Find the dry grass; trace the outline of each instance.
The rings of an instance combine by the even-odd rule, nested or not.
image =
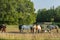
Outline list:
[[[38,33],[40,34],[36,33],[19,33],[18,27],[15,25],[13,26],[7,26],[7,33],[0,33],[0,36],[1,40],[60,40],[60,32],[58,33],[55,32],[55,31],[51,33]]]
[[[5,39],[9,39],[22,40],[60,40],[60,34],[58,33],[45,33],[33,34],[25,33],[27,34],[23,34],[19,33],[21,34],[17,33],[19,34],[15,33],[17,34],[13,33],[0,33],[0,38]]]

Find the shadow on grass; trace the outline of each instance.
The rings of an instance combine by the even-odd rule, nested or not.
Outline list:
[[[0,38],[0,40],[21,40],[19,39],[6,39]]]
[[[20,34],[34,34],[31,32],[6,32],[9,33]]]

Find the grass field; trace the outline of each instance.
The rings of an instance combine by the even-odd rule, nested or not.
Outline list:
[[[23,33],[19,33],[18,26],[16,25],[7,25],[6,31],[7,29],[6,33],[0,33],[0,40],[60,40],[60,29],[58,34],[54,29],[54,32],[48,33],[29,33],[25,32]]]

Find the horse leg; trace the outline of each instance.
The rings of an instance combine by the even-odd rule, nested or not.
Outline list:
[[[33,30],[33,33],[35,33],[35,29],[33,28],[32,32]]]
[[[3,31],[6,32],[6,31],[5,27]]]
[[[47,32],[51,33],[51,29]]]
[[[21,33],[21,28],[20,31]]]
[[[2,30],[2,28],[0,28],[0,33]]]
[[[31,26],[30,31],[33,32],[33,28]]]
[[[2,32],[6,32],[6,29],[4,28],[2,28]]]
[[[1,27],[0,30],[1,32]]]
[[[2,27],[1,31],[3,32],[4,31]]]
[[[38,34],[40,32],[39,28],[38,30]]]
[[[57,33],[59,32],[58,29],[56,29]]]
[[[35,31],[34,27],[32,30],[33,34]]]
[[[22,29],[20,29],[20,32],[22,32]]]
[[[29,30],[32,32],[33,32],[33,29]]]

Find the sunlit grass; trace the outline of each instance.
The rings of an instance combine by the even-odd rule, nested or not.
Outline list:
[[[19,33],[18,26],[14,25],[15,26],[10,25],[12,26],[7,26],[7,32],[5,33],[0,33],[0,40],[60,40],[60,29],[58,34],[54,29],[54,33],[53,31],[50,33]],[[15,33],[14,34],[14,32],[15,32]]]
[[[30,33],[32,34],[27,33],[29,34],[20,34],[22,33],[19,34],[15,33],[17,34],[13,33],[0,33],[0,38],[4,39],[8,39],[13,40],[11,39],[20,40],[60,40],[60,34],[58,33],[44,33],[34,34]]]

